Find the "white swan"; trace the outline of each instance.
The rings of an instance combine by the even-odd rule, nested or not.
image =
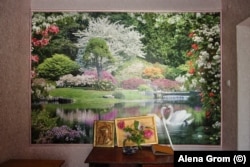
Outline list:
[[[163,122],[167,124],[168,126],[173,127],[177,127],[186,126],[190,125],[193,121],[195,119],[191,118],[192,116],[192,114],[191,113],[187,113],[187,111],[185,110],[179,110],[174,112],[174,110],[172,106],[172,105],[167,106],[169,107],[162,107],[161,109],[161,113],[163,120]],[[167,119],[165,118],[164,111],[166,110],[169,109],[170,111],[170,113]]]

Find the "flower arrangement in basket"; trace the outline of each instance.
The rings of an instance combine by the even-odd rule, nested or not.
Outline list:
[[[133,124],[127,125],[126,124],[124,120],[119,120],[117,123],[117,127],[124,132],[125,132],[125,136],[123,140],[123,146],[126,146],[126,142],[130,142],[130,141],[134,143],[140,148],[142,143],[146,143],[144,142],[149,139],[155,135],[155,129],[151,127],[141,123],[140,121],[136,120],[134,120]]]

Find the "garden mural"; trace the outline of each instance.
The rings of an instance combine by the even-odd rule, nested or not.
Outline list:
[[[220,43],[220,13],[128,13],[80,12],[33,12],[32,17],[31,62],[31,143],[36,144],[61,143],[80,143],[93,144],[94,120],[112,120],[125,117],[148,115],[155,115],[158,131],[158,137],[159,143],[169,143],[166,133],[161,127],[161,118],[165,119],[172,139],[173,144],[219,145],[221,134],[221,109],[220,70],[221,66]]]

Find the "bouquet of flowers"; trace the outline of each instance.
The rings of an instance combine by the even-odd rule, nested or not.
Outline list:
[[[121,121],[117,122],[117,127],[125,132],[125,139],[123,141],[123,146],[126,146],[126,142],[132,141],[134,143],[140,148],[141,148],[141,144],[145,142],[145,140],[150,139],[154,134],[153,128],[147,126],[142,124],[142,123],[136,120],[134,120],[134,123],[130,125],[125,125],[125,121],[123,120],[119,120]]]

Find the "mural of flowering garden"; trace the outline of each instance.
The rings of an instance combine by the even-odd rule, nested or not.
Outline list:
[[[166,120],[173,144],[220,145],[221,106],[220,81],[221,75],[220,70],[221,66],[220,43],[220,13],[131,13],[77,12],[34,12],[32,16],[31,67],[31,140],[32,144],[66,143],[80,143],[93,144],[93,138],[94,120],[112,120],[125,117],[148,115],[155,115],[157,126],[159,143],[169,143],[166,133],[162,127],[162,118]],[[170,108],[170,110],[163,111],[163,108]]]

